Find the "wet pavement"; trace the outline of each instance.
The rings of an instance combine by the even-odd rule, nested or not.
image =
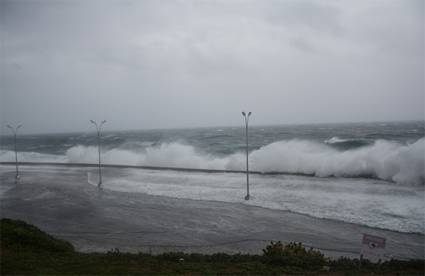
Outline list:
[[[95,173],[97,168],[89,167],[21,166],[21,178],[15,183],[13,166],[0,165],[0,181],[1,217],[20,219],[33,224],[56,237],[68,240],[80,251],[105,251],[117,248],[121,251],[158,253],[172,251],[208,253],[216,252],[261,254],[261,250],[271,241],[280,240],[284,242],[296,241],[321,250],[327,255],[333,257],[341,256],[358,257],[363,233],[381,236],[387,239],[386,256],[403,259],[412,258],[424,258],[424,235],[403,233],[367,227],[360,225],[312,217],[286,211],[274,210],[237,203],[228,203],[216,201],[194,200],[149,195],[141,193],[121,192],[98,188],[86,181],[89,172]],[[126,171],[121,168],[105,168],[104,175],[125,175]]]

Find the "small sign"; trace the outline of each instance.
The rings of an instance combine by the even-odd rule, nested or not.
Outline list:
[[[378,261],[379,259],[384,260],[386,243],[386,239],[382,237],[367,234],[363,234],[362,245],[361,253],[362,257],[363,257],[370,260],[371,261]]]

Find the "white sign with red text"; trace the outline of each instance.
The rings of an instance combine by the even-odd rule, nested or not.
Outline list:
[[[363,258],[368,259],[371,261],[378,261],[379,259],[384,260],[385,255],[386,239],[382,237],[367,234],[363,234],[362,243],[361,256],[362,254]]]

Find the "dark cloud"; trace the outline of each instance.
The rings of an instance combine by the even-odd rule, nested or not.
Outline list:
[[[247,108],[254,111],[253,124],[424,119],[424,1],[294,1],[80,1],[15,1],[1,0],[0,4],[1,66],[1,125],[18,121],[25,124],[27,132],[42,132],[84,130],[89,129],[88,119],[108,119],[112,129],[222,125],[240,124],[239,110]]]

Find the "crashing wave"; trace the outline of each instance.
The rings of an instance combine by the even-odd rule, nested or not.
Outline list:
[[[406,145],[385,140],[378,140],[371,144],[358,148],[346,150],[341,150],[330,145],[306,140],[288,140],[280,141],[269,144],[251,152],[249,156],[252,170],[264,172],[275,172],[309,174],[321,177],[335,176],[340,177],[372,177],[403,184],[425,184],[425,137],[413,143]],[[102,162],[106,164],[113,164],[170,167],[204,169],[235,170],[243,170],[245,166],[245,157],[243,153],[237,153],[221,157],[201,152],[189,145],[174,142],[142,147],[137,151],[126,148],[116,148],[103,151],[102,156]],[[65,156],[59,155],[52,155],[29,152],[19,153],[19,160],[31,162],[59,162],[82,163],[97,163],[97,147],[79,145],[68,149]],[[10,151],[0,151],[0,161],[14,161],[14,153]]]

